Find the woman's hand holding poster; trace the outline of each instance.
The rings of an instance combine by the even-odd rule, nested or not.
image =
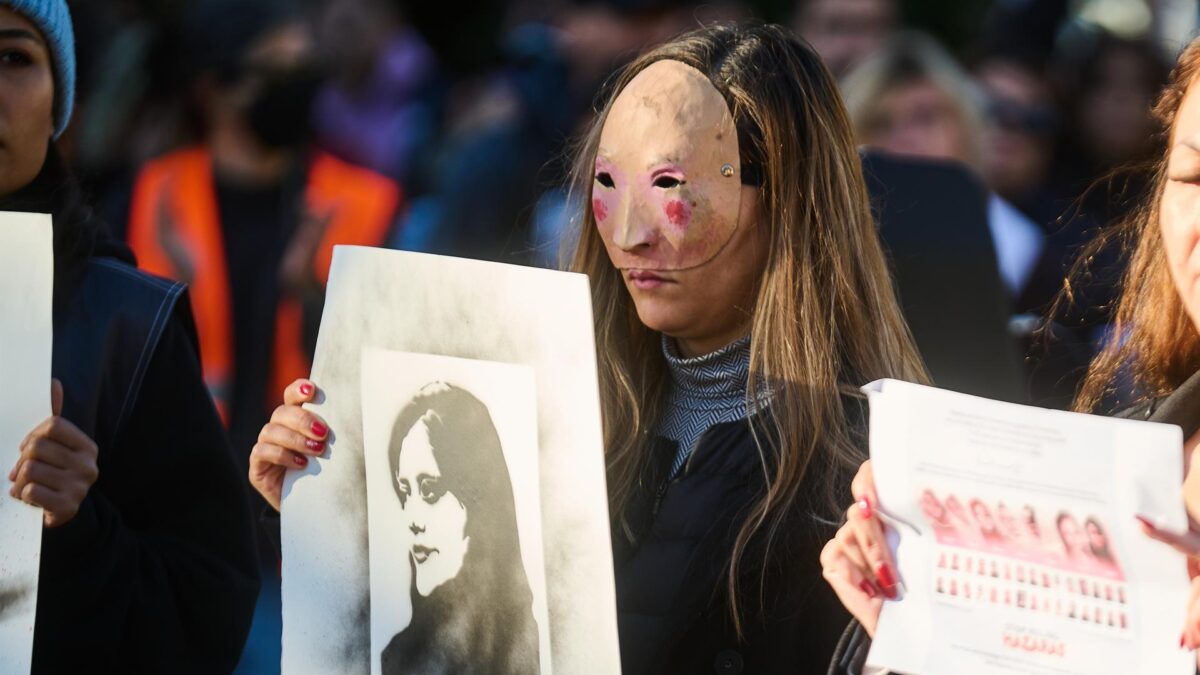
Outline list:
[[[870,399],[870,450],[880,508],[898,536],[893,542],[903,591],[898,601],[884,603],[866,670],[884,669],[933,675],[944,673],[1102,673],[1189,674],[1195,671],[1195,656],[1179,648],[1176,638],[1183,623],[1190,589],[1184,556],[1141,534],[1136,517],[1141,514],[1167,530],[1186,531],[1187,523],[1182,500],[1182,439],[1179,427],[1047,410],[994,401],[885,379],[864,387]]]
[[[286,479],[282,503],[283,673],[616,673],[620,672],[590,294],[584,276],[500,264],[357,247],[336,248],[312,373],[325,397],[312,407],[330,424],[329,451]]]

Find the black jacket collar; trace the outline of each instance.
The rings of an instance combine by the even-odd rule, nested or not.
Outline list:
[[[1164,398],[1159,400],[1149,416],[1149,421],[1169,423],[1178,425],[1183,429],[1185,439],[1191,437],[1200,427],[1200,370],[1190,377],[1171,394]]]
[[[1200,430],[1200,371],[1196,372],[1173,392],[1167,396],[1138,405],[1118,413],[1114,416],[1177,425],[1181,427],[1185,440]]]

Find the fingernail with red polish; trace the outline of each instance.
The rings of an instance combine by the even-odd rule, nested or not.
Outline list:
[[[313,385],[306,383],[305,384],[301,384],[299,388],[300,392],[303,396],[310,396],[313,392]]]
[[[1155,525],[1146,517],[1139,514],[1134,517],[1145,526],[1151,529],[1157,529]]]
[[[323,447],[324,443],[323,441],[308,439],[305,443],[308,448],[315,451],[319,450]]]
[[[304,467],[308,464],[308,459],[303,456],[295,456],[294,459],[295,464],[300,467]]]
[[[326,426],[320,422],[312,422],[311,429],[313,433],[323,438],[327,433],[328,430]]]
[[[1179,640],[1179,646],[1182,650],[1185,646],[1185,637],[1182,633]]]
[[[857,502],[861,517],[864,519],[868,519],[872,517],[873,511],[869,498],[864,497]]]
[[[876,568],[876,576],[885,595],[888,599],[894,599],[897,597],[895,576],[887,563],[880,563]]]
[[[873,585],[867,580],[862,580],[859,585],[860,589],[870,598],[875,598],[878,593]]]

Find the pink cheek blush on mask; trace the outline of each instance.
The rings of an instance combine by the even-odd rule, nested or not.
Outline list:
[[[602,221],[606,220],[608,216],[607,207],[601,199],[597,198],[593,198],[592,205],[593,212],[597,221]]]
[[[686,201],[680,200],[672,200],[667,203],[664,209],[667,218],[671,224],[680,229],[686,229],[690,223],[691,217],[691,207]]]

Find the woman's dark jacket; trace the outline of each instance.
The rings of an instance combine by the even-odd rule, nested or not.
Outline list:
[[[1196,372],[1168,396],[1147,401],[1115,413],[1114,417],[1178,425],[1182,430],[1185,441],[1200,430],[1200,372]],[[838,646],[837,652],[829,670],[829,675],[860,675],[870,644],[870,639],[858,623],[854,620],[846,629]]]
[[[773,544],[766,567],[767,575],[760,595],[757,573],[742,582],[744,639],[738,640],[730,613],[725,568],[747,510],[765,487],[762,463],[748,422],[744,420],[714,425],[702,436],[692,457],[679,476],[668,483],[664,481],[677,448],[674,442],[659,438],[655,465],[627,510],[625,522],[614,527],[613,541],[622,668],[626,675],[673,673],[700,674],[795,674],[824,672],[849,616],[822,577],[819,556],[824,543],[834,534],[837,524],[816,515],[821,509],[807,504],[797,508],[784,537]],[[849,477],[836,478],[815,469],[809,472],[802,495],[812,494],[819,481],[840,480],[849,495]],[[765,559],[760,541],[747,553],[747,560]]]
[[[127,252],[111,248],[112,257],[93,256],[85,262],[68,292],[56,288],[52,374],[63,383],[63,414],[99,445],[99,476],[74,519],[60,527],[43,531],[33,656],[33,673],[229,673],[236,665],[249,629],[259,584],[245,488],[201,376],[196,335],[184,287],[141,273],[119,258],[131,260]]]

